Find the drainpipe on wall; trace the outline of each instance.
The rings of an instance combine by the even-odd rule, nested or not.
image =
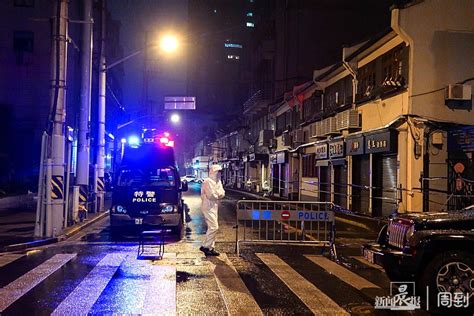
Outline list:
[[[356,97],[358,81],[357,80],[357,67],[356,63],[351,64],[345,60],[346,58],[346,48],[343,48],[342,55],[342,64],[347,71],[349,72],[352,77],[352,109],[356,109]]]

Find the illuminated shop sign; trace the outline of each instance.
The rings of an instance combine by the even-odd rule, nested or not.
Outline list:
[[[358,137],[346,138],[346,142],[345,144],[346,150],[346,154],[349,155],[359,155],[364,154],[364,139],[363,135]]]
[[[315,147],[315,159],[327,159],[328,157],[328,145],[327,143],[324,143],[320,144],[316,144]]]
[[[369,154],[370,153],[375,153],[394,152],[396,151],[397,135],[395,130],[384,130],[379,132],[371,134],[365,135],[365,153]]]
[[[340,141],[337,141],[329,143],[329,157],[332,158],[339,158],[344,157],[345,153],[344,150],[344,141],[342,140],[338,140]]]

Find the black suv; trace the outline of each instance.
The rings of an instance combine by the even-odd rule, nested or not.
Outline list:
[[[418,293],[425,293],[428,285],[430,306],[437,301],[438,292],[461,292],[470,295],[470,305],[472,309],[474,301],[474,205],[460,211],[452,212],[436,212],[399,214],[392,217],[387,225],[382,228],[375,243],[367,244],[362,247],[363,256],[369,261],[382,266],[392,281],[415,281],[418,289]]]

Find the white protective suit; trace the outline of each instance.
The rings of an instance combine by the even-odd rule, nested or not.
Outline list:
[[[211,165],[209,173],[209,177],[204,180],[201,189],[201,196],[202,202],[201,209],[208,227],[207,230],[206,236],[201,246],[208,249],[213,249],[215,244],[216,235],[218,230],[218,200],[223,198],[226,195],[221,181],[218,177],[218,172],[223,168],[218,165]]]

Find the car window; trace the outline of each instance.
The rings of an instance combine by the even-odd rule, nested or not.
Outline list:
[[[151,170],[135,169],[121,169],[118,180],[118,186],[132,186],[143,185],[150,186],[167,187],[171,187],[176,185],[175,171],[173,168],[160,168]]]

